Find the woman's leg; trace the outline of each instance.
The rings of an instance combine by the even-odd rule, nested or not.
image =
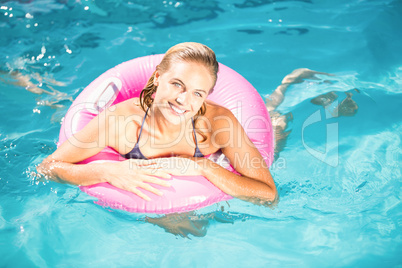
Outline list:
[[[285,97],[285,94],[289,86],[293,84],[302,83],[306,79],[319,79],[314,75],[321,74],[331,76],[331,74],[320,72],[315,71],[305,68],[299,68],[301,69],[296,69],[292,72],[284,77],[281,84],[274,91],[270,96],[266,98],[266,105],[267,109],[270,114],[273,129],[275,137],[274,158],[275,161],[279,156],[279,153],[284,149],[288,135],[290,134],[291,130],[286,131],[288,124],[293,118],[292,113],[282,114],[278,111],[276,109],[283,101]]]

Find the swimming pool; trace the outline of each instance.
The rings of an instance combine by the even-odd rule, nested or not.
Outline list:
[[[393,267],[401,265],[401,169],[400,165],[402,124],[400,114],[402,87],[402,33],[400,29],[402,5],[400,1],[265,1],[247,0],[225,1],[149,1],[146,5],[140,1],[1,1],[0,18],[1,35],[0,150],[0,264],[7,267],[146,266],[218,267],[225,266],[290,266],[315,267],[338,266],[380,266]],[[284,114],[291,113],[293,118],[286,146],[271,169],[280,195],[280,202],[275,209],[257,206],[238,200],[233,200],[199,210],[192,216],[189,224],[201,227],[197,235],[187,234],[188,238],[173,234],[147,221],[149,215],[133,214],[101,207],[93,203],[94,199],[81,192],[77,187],[36,180],[32,173],[43,158],[55,150],[61,121],[71,102],[85,86],[106,70],[122,62],[136,57],[163,52],[172,45],[184,41],[194,41],[208,44],[216,53],[219,61],[236,70],[252,83],[264,97],[271,93],[284,77],[295,68],[305,67],[337,75],[332,77],[319,76],[320,80],[307,80],[290,88],[279,110]],[[315,99],[331,91],[339,97],[325,108]],[[16,70],[31,81],[16,86],[10,72]],[[350,97],[358,107],[356,112],[336,107],[344,101],[351,103]]]

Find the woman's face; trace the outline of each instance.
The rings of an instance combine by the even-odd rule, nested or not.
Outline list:
[[[168,71],[162,73],[156,72],[155,77],[154,84],[158,86],[154,99],[153,106],[160,110],[163,116],[172,123],[176,125],[191,118],[196,115],[214,85],[214,79],[208,70],[203,64],[192,62],[186,62],[182,61],[177,63],[172,64]]]

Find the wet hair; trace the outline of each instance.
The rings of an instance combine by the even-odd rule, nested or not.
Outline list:
[[[169,70],[170,67],[176,63],[181,62],[190,62],[203,64],[209,71],[214,80],[214,86],[217,79],[217,75],[219,67],[215,54],[212,49],[203,44],[192,42],[187,42],[183,43],[180,43],[172,47],[167,51],[160,64],[156,68],[156,69],[152,75],[149,79],[145,87],[140,94],[140,104],[142,109],[146,111],[147,107],[151,106],[154,100],[152,95],[156,92],[157,88],[154,84],[155,72],[158,71],[160,75]],[[202,106],[196,115],[195,119],[200,116],[204,115],[206,111],[206,106],[204,102]],[[209,94],[213,92],[213,87],[210,90]]]

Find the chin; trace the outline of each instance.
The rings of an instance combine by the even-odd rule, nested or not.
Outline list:
[[[189,114],[181,115],[174,114],[171,110],[169,106],[167,109],[164,109],[163,113],[162,113],[166,120],[170,122],[171,124],[175,125],[179,125],[181,124],[189,118],[188,115]],[[186,113],[188,113],[187,111]],[[190,117],[191,119],[191,116]]]
[[[164,108],[162,113],[166,119],[170,122],[175,125],[178,125],[184,122],[185,121],[189,120],[197,113],[195,113],[192,111],[188,110],[183,113],[185,114],[180,114],[178,113],[173,109],[171,107],[168,103]]]

